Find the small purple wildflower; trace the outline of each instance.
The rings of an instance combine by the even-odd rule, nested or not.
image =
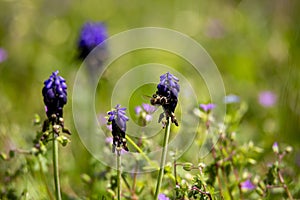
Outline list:
[[[96,47],[108,38],[107,30],[105,25],[103,23],[99,22],[88,22],[84,24],[81,30],[80,37],[79,35],[78,47],[80,51],[80,58],[84,58]]]
[[[241,183],[241,188],[245,190],[251,190],[255,189],[256,186],[250,181],[252,180],[247,179],[247,180]]]
[[[279,153],[279,147],[277,142],[274,142],[272,146],[272,148],[274,152],[275,153]]]
[[[136,115],[140,115],[140,114],[142,111],[142,107],[141,106],[137,106],[136,105],[135,110]]]
[[[63,117],[63,107],[67,102],[67,86],[64,78],[58,75],[59,71],[56,71],[52,73],[52,74],[44,83],[44,88],[43,86],[42,93],[44,98],[44,102],[46,107],[46,113],[49,119],[53,114],[55,114],[57,118],[62,117]]]
[[[211,103],[207,103],[209,104],[200,104],[199,106],[203,111],[208,112],[215,108],[216,105]]]
[[[142,104],[143,109],[147,114],[151,114],[155,112],[156,108],[156,107],[149,104],[142,103],[144,104]]]
[[[145,123],[150,122],[152,119],[152,114],[155,112],[156,108],[156,107],[149,104],[147,104],[143,103],[142,106],[139,106],[135,107],[135,112],[138,117],[144,122],[143,125],[145,125]]]
[[[0,63],[4,62],[7,58],[8,56],[8,55],[5,49],[1,48],[0,49]]]
[[[275,105],[277,101],[277,97],[276,94],[270,91],[264,91],[260,93],[259,94],[259,99],[258,99],[260,104],[264,107],[271,107]]]
[[[127,151],[128,151],[127,145],[125,137],[126,127],[126,123],[129,119],[126,115],[125,110],[127,109],[125,108],[120,108],[122,107],[118,104],[113,110],[108,112],[109,117],[108,118],[108,124],[110,124],[112,125],[113,145],[113,152],[115,152],[115,147],[119,147],[122,145],[124,150]]]
[[[161,193],[158,195],[158,200],[170,200],[165,194]]]

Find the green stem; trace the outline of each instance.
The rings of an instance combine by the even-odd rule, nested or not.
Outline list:
[[[57,200],[61,200],[60,184],[59,177],[59,172],[58,155],[58,142],[56,136],[57,138],[55,131],[53,131],[53,161],[54,177],[55,188],[56,198]]]
[[[164,168],[166,160],[167,155],[167,151],[168,143],[170,132],[171,123],[171,119],[172,118],[168,117],[166,126],[164,139],[163,144],[163,149],[161,159],[159,172],[158,179],[156,187],[156,189],[154,198],[155,200],[159,198],[158,197],[162,181],[163,177]]]
[[[125,137],[128,142],[142,155],[148,163],[152,165],[153,163],[149,158],[137,144],[126,134],[126,135]],[[158,169],[158,166],[154,166],[157,167]]]
[[[121,200],[121,158],[120,153],[121,153],[119,149],[117,151],[117,190],[118,188],[117,195],[117,199],[120,200]]]

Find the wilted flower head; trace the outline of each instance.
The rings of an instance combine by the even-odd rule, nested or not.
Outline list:
[[[167,117],[171,117],[172,122],[176,124],[178,127],[178,123],[176,119],[174,114],[176,106],[177,106],[178,98],[178,94],[180,90],[180,87],[178,83],[179,79],[175,76],[168,72],[167,73],[160,76],[160,82],[157,86],[157,90],[155,95],[154,93],[152,100],[151,98],[151,104],[154,105],[162,105],[163,108]]]
[[[203,111],[208,112],[215,108],[216,105],[211,103],[207,103],[209,104],[200,104],[199,106]]]
[[[259,102],[262,106],[266,107],[270,107],[274,106],[277,100],[277,98],[276,94],[272,93],[274,92],[268,91],[264,91],[260,93],[259,96]]]
[[[165,194],[161,193],[158,195],[158,200],[170,200]]]
[[[255,189],[255,185],[250,181],[252,180],[247,179],[247,180],[241,183],[241,188],[245,190],[251,190]]]
[[[59,119],[59,117],[63,117],[63,107],[67,102],[67,86],[64,78],[58,75],[59,71],[56,71],[52,73],[52,75],[45,81],[44,82],[44,86],[42,90],[43,98],[44,96],[44,101],[46,108],[46,113],[49,119],[54,113]]]
[[[78,47],[80,51],[80,56],[81,58],[85,58],[95,47],[107,39],[108,35],[107,32],[106,27],[103,23],[99,22],[88,22],[84,24],[81,30],[80,37],[79,35]]]
[[[0,48],[0,63],[6,60],[7,58],[7,54],[6,50],[5,50],[2,48]]]
[[[113,153],[115,150],[115,146],[120,147],[122,143],[124,150],[128,151],[128,150],[125,137],[126,127],[126,123],[129,119],[126,115],[125,110],[127,109],[125,108],[120,108],[122,107],[118,104],[113,110],[108,112],[109,118],[108,116],[108,121],[109,125],[111,122],[112,126],[113,144]]]

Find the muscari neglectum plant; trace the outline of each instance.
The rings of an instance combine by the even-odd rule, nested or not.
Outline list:
[[[117,199],[120,200],[121,198],[121,150],[129,151],[128,147],[127,146],[126,139],[125,134],[126,136],[126,122],[130,119],[126,116],[125,112],[126,108],[122,108],[118,103],[115,108],[107,113],[109,115],[108,120],[108,124],[112,124],[112,132],[113,138],[112,151],[113,153],[117,152],[117,190],[118,188],[117,195]]]
[[[164,137],[162,154],[161,159],[159,172],[154,198],[158,200],[158,197],[162,181],[165,163],[166,161],[167,152],[167,148],[170,132],[171,123],[173,123],[177,126],[178,126],[178,122],[175,116],[174,112],[177,105],[178,99],[178,94],[180,90],[180,87],[178,83],[179,79],[175,76],[168,72],[167,73],[160,76],[160,82],[157,86],[157,90],[155,94],[153,96],[151,100],[151,104],[154,105],[161,105],[163,108],[166,119],[165,125],[166,125],[165,129],[165,133]]]
[[[53,141],[53,159],[54,179],[56,199],[59,200],[61,199],[60,185],[59,176],[58,151],[58,142],[60,142],[65,146],[67,139],[59,137],[60,135],[60,130],[65,133],[70,134],[70,132],[64,127],[63,112],[63,108],[67,101],[67,87],[66,82],[64,78],[58,75],[59,71],[55,71],[44,83],[44,86],[42,90],[42,94],[44,99],[45,108],[48,119],[45,120],[43,126],[43,131],[42,129],[43,134],[40,138],[39,144],[34,146],[38,148],[41,143],[45,144],[49,141],[49,137],[52,136],[51,140]]]

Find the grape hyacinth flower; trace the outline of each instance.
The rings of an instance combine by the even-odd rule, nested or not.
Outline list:
[[[112,124],[113,145],[112,151],[114,154],[116,147],[119,148],[122,146],[125,151],[129,151],[127,145],[125,136],[126,128],[126,123],[129,119],[126,115],[125,110],[127,109],[125,108],[120,108],[122,107],[118,104],[113,110],[108,112],[107,114],[109,115],[108,120],[108,124]]]
[[[176,106],[177,106],[178,98],[178,94],[180,90],[180,87],[178,83],[179,79],[175,76],[168,72],[167,73],[160,76],[160,82],[157,86],[157,89],[156,94],[154,94],[150,101],[152,105],[161,105],[163,108],[165,112],[167,118],[170,117],[173,124],[174,122],[176,126],[178,126],[178,122],[174,114]]]
[[[78,46],[80,53],[79,57],[83,59],[96,47],[108,38],[106,27],[103,23],[99,22],[88,22],[83,25],[79,38],[78,45]]]
[[[59,71],[56,71],[52,73],[52,74],[44,83],[44,88],[43,86],[42,92],[44,99],[44,103],[46,107],[46,113],[49,119],[53,117],[52,115],[56,115],[54,117],[58,119],[63,117],[63,107],[67,102],[67,87],[66,82],[64,78],[58,75]]]

